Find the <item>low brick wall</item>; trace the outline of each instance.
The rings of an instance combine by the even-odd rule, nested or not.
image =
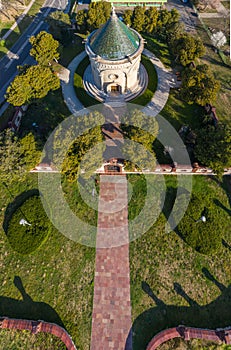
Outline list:
[[[77,349],[70,336],[65,329],[53,323],[50,323],[42,321],[25,320],[17,319],[13,319],[5,317],[1,317],[0,320],[0,329],[5,329],[26,330],[31,331],[31,333],[36,334],[40,332],[49,333],[61,339],[61,340],[65,345],[67,349],[68,350],[77,350]]]
[[[181,326],[176,327],[168,329],[161,332],[154,336],[148,345],[146,350],[153,350],[157,349],[160,345],[169,340],[176,338],[181,338],[185,340],[196,339],[202,339],[219,343],[231,344],[231,328],[229,327],[223,329],[219,329],[213,330],[196,328]]]

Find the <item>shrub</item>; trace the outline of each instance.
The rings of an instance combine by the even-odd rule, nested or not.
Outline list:
[[[12,216],[8,226],[6,234],[10,244],[14,250],[21,254],[29,254],[36,250],[45,241],[48,236],[50,229],[51,225],[46,215],[44,210],[40,199],[38,195],[34,195],[28,199],[19,207],[15,211]],[[27,225],[23,226],[20,222],[21,219],[25,219],[31,226]]]
[[[193,248],[200,253],[208,255],[213,253],[217,251],[221,247],[222,239],[222,235],[227,219],[225,213],[219,207],[215,205],[212,198],[207,198],[199,197],[192,195],[190,203],[184,216],[177,228],[178,232],[185,241],[187,243]],[[177,200],[180,207],[185,201],[185,195],[183,193]],[[207,217],[206,218],[206,222],[203,222],[199,219],[203,216]]]

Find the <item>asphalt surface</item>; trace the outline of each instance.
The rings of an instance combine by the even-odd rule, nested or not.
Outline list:
[[[167,4],[166,2],[166,7],[169,11],[170,10],[174,8],[180,13],[180,20],[184,23],[186,32],[190,33],[195,34],[196,30],[195,28],[198,21],[198,19],[197,15],[192,6],[190,2],[186,3],[184,3],[180,0],[168,0]]]
[[[35,17],[33,21],[23,34],[19,38],[12,48],[10,50],[0,61],[0,104],[4,102],[5,98],[4,97],[7,88],[11,82],[17,74],[17,66],[27,64],[35,64],[34,60],[29,54],[31,47],[29,40],[30,36],[38,34],[41,30],[48,30],[48,26],[44,19],[49,15],[50,12],[60,9],[65,9],[68,3],[68,0],[47,0],[42,7],[39,12]]]

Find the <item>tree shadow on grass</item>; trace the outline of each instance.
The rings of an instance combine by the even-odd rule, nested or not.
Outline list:
[[[7,207],[5,211],[4,219],[3,224],[3,228],[5,233],[7,234],[7,229],[8,231],[9,224],[14,213],[26,200],[32,196],[37,195],[39,195],[39,193],[38,189],[30,189],[32,190],[25,191],[16,197],[14,199]],[[6,186],[7,189],[11,196],[13,196],[12,195],[8,187]],[[25,218],[26,220],[26,213],[22,213],[22,214]]]
[[[0,317],[6,317],[22,319],[35,320],[42,320],[48,322],[56,323],[62,327],[65,327],[61,319],[57,313],[49,304],[42,302],[35,302],[31,297],[25,290],[21,278],[18,276],[14,276],[14,284],[21,294],[23,300],[19,300],[4,296],[0,296]]]
[[[231,185],[230,176],[229,176],[225,175],[227,176],[223,176],[222,180],[218,179],[216,176],[209,176],[209,178],[215,182],[223,189],[227,196],[229,203],[230,209],[231,207]],[[228,214],[230,215],[231,211],[227,208],[229,210]],[[222,209],[224,209],[225,208],[224,205]]]
[[[133,323],[133,350],[145,350],[152,337],[162,330],[182,324],[188,326],[212,329],[228,327],[231,323],[231,284],[227,288],[222,284],[204,267],[202,271],[205,277],[214,283],[222,293],[213,301],[206,305],[200,305],[187,294],[179,283],[175,282],[172,289],[187,302],[189,306],[167,305],[157,296],[148,284],[149,283],[143,281],[141,286],[144,292],[148,294],[156,304],[156,306],[149,309],[140,314]]]
[[[224,204],[223,206],[223,202],[222,204],[218,199],[215,199],[213,200],[215,204],[225,211],[226,211],[229,216],[231,216],[231,209],[227,208]]]

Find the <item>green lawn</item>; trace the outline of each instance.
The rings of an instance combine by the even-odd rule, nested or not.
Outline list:
[[[66,238],[53,227],[46,243],[33,253],[29,255],[23,256],[13,251],[1,226],[0,233],[0,266],[1,270],[0,285],[0,315],[5,315],[11,317],[34,319],[41,319],[63,325],[71,335],[78,349],[89,350],[91,323],[95,250],[81,245]],[[48,349],[50,348],[40,344],[47,344],[52,337],[39,336],[36,344],[34,335],[29,346],[28,332],[15,332],[14,337],[12,332],[4,331],[1,337],[1,349],[25,349],[27,344],[31,350],[34,341],[37,349]],[[4,216],[4,208],[18,195],[31,189],[37,188],[37,174],[29,174],[25,182],[13,184],[10,188],[11,195],[4,187],[0,187],[0,203],[2,209],[0,213],[0,221],[3,222]],[[13,284],[17,275],[16,282],[21,279],[21,283],[25,290],[24,297],[20,292],[20,283],[16,283],[17,287]],[[55,341],[50,349],[63,349]],[[71,202],[80,198],[75,189],[75,194]]]
[[[133,100],[129,101],[132,103],[144,106],[148,104],[151,100],[152,97],[156,90],[157,86],[157,82],[158,80],[156,71],[152,63],[147,57],[143,55],[141,61],[145,68],[148,74],[148,84],[146,89],[143,94],[139,96]]]
[[[86,107],[94,106],[95,104],[99,104],[100,102],[95,99],[88,94],[84,88],[83,83],[83,76],[84,72],[89,64],[90,64],[89,59],[88,57],[85,57],[82,62],[78,66],[74,75],[74,86],[76,94],[81,103]]]
[[[155,38],[149,36],[145,34],[142,34],[143,38],[145,39],[147,43],[146,44],[147,49],[154,53],[162,62],[167,68],[170,67],[171,67],[173,58],[170,53],[169,50],[167,43],[164,43],[160,41]]]
[[[194,129],[199,128],[201,124],[201,116],[203,113],[203,108],[198,105],[194,104],[189,104],[185,102],[181,99],[179,95],[179,91],[175,89],[171,89],[168,100],[164,108],[161,112],[161,115],[168,120],[175,129],[179,130],[182,125],[188,125]]]
[[[145,234],[130,244],[131,291],[133,324],[134,328],[134,350],[144,350],[148,342],[160,330],[180,324],[208,328],[224,327],[230,325],[230,306],[231,290],[229,286],[230,280],[230,272],[231,254],[229,245],[213,256],[203,256],[192,249],[174,232],[166,234],[163,229],[166,221],[165,216],[170,212],[176,189],[176,177],[166,176],[165,179],[168,190],[168,195],[164,210],[165,215],[161,215],[153,227]],[[193,176],[193,192],[206,194],[219,201],[224,210],[225,216],[230,209],[226,192],[213,180],[207,177],[199,176]],[[129,217],[133,218],[135,209],[137,213],[141,209],[145,194],[145,181],[134,175],[128,177],[134,186],[136,182],[139,189],[133,196],[129,206]],[[231,240],[230,223],[230,218],[224,231],[223,239],[230,244]],[[210,274],[214,277],[213,281],[204,276]],[[153,176],[153,184],[158,181],[157,177]],[[216,280],[220,283],[221,291],[216,285]]]
[[[216,107],[216,109],[219,120],[226,123],[230,123],[230,109],[231,91],[230,87],[231,85],[230,70],[230,66],[226,66],[222,61],[218,53],[215,53],[212,47],[211,42],[206,32],[203,28],[202,25],[198,24],[197,31],[203,42],[206,48],[206,53],[202,60],[204,63],[209,64],[213,72],[216,79],[221,83],[221,87],[218,93],[217,98],[214,104]],[[226,61],[230,63],[229,59]],[[213,21],[210,26],[212,27]]]

